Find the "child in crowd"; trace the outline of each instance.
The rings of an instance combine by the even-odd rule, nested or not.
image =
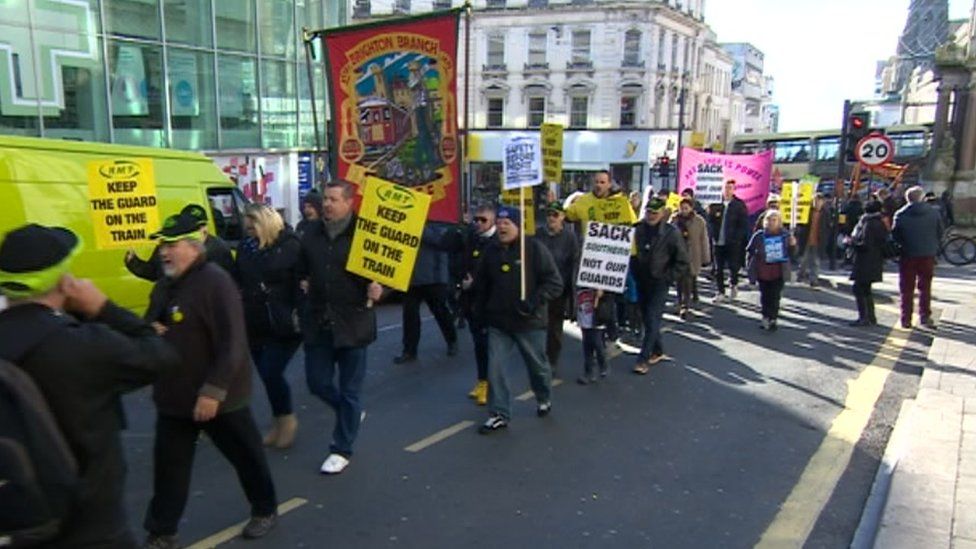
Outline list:
[[[612,296],[604,296],[603,290],[596,290],[588,288],[580,288],[577,294],[577,320],[582,332],[582,340],[584,359],[584,372],[577,380],[579,384],[586,385],[597,381],[596,372],[598,366],[600,377],[606,377],[609,372],[603,341],[604,329],[612,311],[610,305]]]

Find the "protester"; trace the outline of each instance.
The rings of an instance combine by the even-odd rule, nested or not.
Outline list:
[[[475,210],[473,233],[467,240],[465,254],[465,277],[462,283],[462,307],[468,320],[468,326],[472,334],[477,374],[477,380],[474,387],[469,393],[469,397],[474,399],[479,406],[487,405],[488,395],[488,326],[483,316],[475,312],[474,275],[478,270],[488,248],[497,242],[495,219],[495,207],[484,203]]]
[[[461,304],[462,285],[465,274],[464,268],[466,260],[465,251],[467,247],[467,240],[470,235],[468,230],[469,226],[464,224],[454,224],[447,227],[445,237],[447,241],[452,243],[452,248],[449,253],[448,268],[449,277],[447,305],[457,330],[462,330],[467,327],[466,320]]]
[[[783,229],[781,212],[773,210],[766,212],[763,229],[753,235],[747,247],[748,257],[748,271],[751,282],[758,282],[759,287],[762,318],[760,326],[763,330],[776,331],[782,290],[790,275],[790,256],[795,253],[796,238]]]
[[[448,227],[428,223],[424,228],[409,288],[404,297],[402,310],[403,328],[403,346],[401,354],[392,359],[395,364],[403,364],[416,361],[421,332],[420,307],[421,302],[425,302],[433,315],[447,344],[447,356],[457,355],[457,331],[455,321],[448,306],[449,282],[449,254],[463,245],[460,240]]]
[[[727,300],[725,293],[725,269],[728,268],[730,277],[730,298],[734,301],[737,297],[738,275],[742,265],[745,240],[748,234],[748,211],[744,202],[735,195],[735,180],[727,180],[723,190],[723,204],[710,208],[710,219],[711,230],[714,240],[714,262],[717,288],[718,292],[714,299],[717,304]]]
[[[241,298],[230,275],[205,259],[203,236],[195,219],[184,213],[167,219],[157,237],[161,240],[160,255],[165,278],[156,283],[151,294],[148,321],[179,351],[180,360],[177,368],[161,376],[154,386],[154,399],[157,409],[154,456],[154,494],[148,508],[144,525],[149,534],[145,546],[153,548],[179,547],[176,534],[189,494],[191,472],[199,431],[205,431],[216,447],[234,467],[251,505],[251,518],[243,530],[244,537],[251,539],[265,536],[277,523],[277,502],[272,478],[249,405],[251,390],[251,367]]]
[[[840,229],[840,233],[846,236],[850,235],[857,224],[863,212],[863,206],[860,198],[856,193],[847,199],[842,208],[843,220]]]
[[[180,214],[189,216],[194,219],[202,235],[203,235],[207,261],[213,262],[228,272],[232,272],[234,267],[234,260],[229,246],[219,237],[210,234],[207,226],[208,220],[206,211],[203,207],[196,204],[189,204],[181,210]],[[151,282],[155,282],[163,277],[163,271],[160,256],[160,246],[156,246],[148,260],[144,261],[139,258],[133,249],[126,250],[124,261],[126,268],[135,276]]]
[[[643,198],[640,191],[632,191],[629,195],[629,202],[634,212],[639,211]]]
[[[950,191],[946,190],[941,193],[940,198],[941,207],[944,214],[944,225],[946,228],[954,226],[955,224],[954,210]]]
[[[284,376],[285,369],[299,346],[301,339],[298,323],[298,277],[296,269],[301,249],[300,240],[284,223],[280,215],[268,205],[251,204],[245,210],[246,238],[242,241],[238,251],[235,273],[242,293],[247,334],[253,361],[264,384],[273,414],[273,426],[263,439],[264,445],[284,449],[293,444],[297,428],[297,420],[294,414],[290,387]]]
[[[885,244],[888,238],[888,230],[883,219],[883,204],[879,201],[873,200],[866,203],[865,210],[852,234],[853,266],[850,277],[853,282],[853,291],[858,311],[858,318],[849,325],[854,326],[873,326],[877,324],[872,288],[873,283],[882,281],[885,256],[884,252]]]
[[[565,216],[562,205],[557,201],[551,201],[547,207],[546,228],[538,233],[536,238],[552,255],[563,282],[563,292],[548,302],[548,317],[546,347],[546,353],[554,378],[557,372],[562,347],[563,329],[567,304],[571,303],[573,284],[576,269],[579,259],[579,245],[577,236],[565,227]]]
[[[633,371],[638,374],[647,374],[652,366],[666,359],[661,340],[661,327],[666,298],[670,284],[684,276],[689,269],[687,252],[679,231],[665,221],[665,202],[657,197],[648,200],[643,221],[635,225],[635,241],[636,255],[631,258],[631,269],[637,282],[640,305],[644,326],[644,335],[640,353]]]
[[[827,244],[829,243],[833,220],[833,215],[823,196],[818,193],[814,198],[810,213],[809,222],[804,225],[799,225],[797,231],[797,238],[799,245],[800,262],[798,279],[807,281],[812,289],[819,285],[819,270],[821,258]]]
[[[121,395],[152,383],[160,373],[174,367],[178,359],[175,349],[166,344],[146,322],[110,301],[90,280],[73,278],[70,266],[82,247],[79,238],[68,229],[30,224],[11,230],[0,243],[0,293],[8,299],[8,307],[0,312],[0,357],[26,372],[41,392],[78,465],[79,486],[66,506],[60,530],[48,543],[57,547],[135,547],[124,505],[125,463],[119,431],[125,423]],[[49,476],[43,469],[37,471],[41,482]]]
[[[781,198],[780,194],[774,193],[769,193],[764,209],[755,214],[752,232],[754,232],[762,229],[764,225],[764,218],[766,213],[770,211],[779,211]]]
[[[316,191],[312,190],[303,197],[301,203],[302,218],[298,223],[295,229],[296,234],[300,239],[309,227],[321,223],[322,213],[322,195]]]
[[[584,362],[584,371],[576,381],[583,386],[597,381],[597,367],[601,378],[610,374],[603,339],[603,332],[609,310],[608,303],[603,300],[604,294],[603,290],[596,290],[589,288],[580,288],[576,293],[577,318],[582,334],[582,343]]]
[[[699,301],[697,278],[703,266],[711,263],[711,254],[706,223],[704,219],[693,210],[694,200],[690,198],[682,198],[679,204],[679,210],[672,221],[682,237],[688,254],[689,269],[677,280],[677,290],[679,314],[680,318],[687,318],[692,304]]]
[[[705,209],[699,201],[695,197],[694,188],[688,187],[681,191],[681,198],[690,198],[693,202],[693,207],[694,211],[704,219],[708,219],[708,215]]]
[[[377,332],[375,312],[371,305],[382,296],[382,286],[345,270],[358,217],[353,212],[354,191],[351,182],[337,181],[328,184],[324,192],[323,223],[310,227],[301,240],[302,250],[298,265],[298,274],[307,293],[307,310],[303,322],[306,380],[310,391],[334,410],[336,417],[329,454],[319,470],[326,474],[340,474],[349,463],[364,414],[361,403],[361,393],[366,374],[367,346],[375,340]]]
[[[524,261],[519,236],[519,210],[503,206],[497,211],[496,222],[498,242],[487,249],[474,277],[477,314],[483,315],[489,327],[489,417],[479,429],[479,433],[486,434],[506,427],[511,419],[512,398],[506,372],[509,356],[516,346],[527,368],[531,387],[537,402],[537,416],[545,417],[551,412],[551,372],[545,354],[547,307],[548,301],[562,294],[563,285],[557,268],[548,250],[533,238],[525,238]],[[525,269],[524,299],[522,289],[522,269]]]
[[[924,191],[919,185],[906,190],[907,204],[895,213],[891,235],[901,248],[899,272],[901,307],[901,326],[906,329],[911,328],[916,283],[919,291],[919,312],[921,324],[928,327],[934,327],[935,323],[931,315],[931,285],[934,274],[935,258],[939,249],[943,228],[938,212],[923,200]]]

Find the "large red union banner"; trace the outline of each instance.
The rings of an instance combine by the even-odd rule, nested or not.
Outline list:
[[[324,35],[330,87],[334,162],[338,177],[362,187],[368,174],[428,193],[433,197],[428,218],[435,221],[459,222],[459,146],[457,122],[457,51],[459,10],[439,14],[329,30]]]

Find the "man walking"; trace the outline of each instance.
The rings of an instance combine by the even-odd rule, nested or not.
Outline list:
[[[477,383],[468,395],[480,406],[486,405],[488,397],[488,326],[482,314],[475,314],[474,277],[478,270],[488,248],[497,242],[497,230],[495,224],[495,209],[488,205],[482,205],[475,210],[473,233],[467,240],[464,256],[464,277],[462,284],[461,306],[468,321],[468,326],[471,332],[473,341],[477,372]]]
[[[812,289],[819,285],[819,270],[821,257],[830,238],[833,216],[823,196],[817,192],[814,199],[808,224],[800,226],[798,242],[799,240],[801,246],[800,257],[801,255],[798,279],[806,279]]]
[[[745,240],[749,232],[748,210],[744,202],[735,195],[735,180],[727,180],[723,190],[723,203],[710,208],[710,222],[713,237],[715,241],[714,250],[716,274],[717,294],[714,299],[717,304],[727,300],[725,293],[725,269],[728,268],[730,277],[730,298],[734,301],[737,297],[738,276],[744,260]]]
[[[631,265],[638,288],[639,302],[644,324],[644,337],[634,372],[642,375],[648,373],[650,367],[664,360],[665,356],[661,342],[661,329],[666,298],[670,284],[685,275],[689,268],[688,257],[684,241],[678,229],[664,220],[666,203],[657,197],[647,203],[644,220],[636,225],[635,238],[636,255],[632,257]]]
[[[67,229],[32,224],[10,231],[0,245],[0,293],[10,299],[8,308],[0,312],[0,358],[14,363],[31,378],[44,397],[79,467],[80,487],[68,507],[59,533],[48,543],[57,547],[98,547],[119,548],[136,546],[124,508],[125,463],[119,432],[124,422],[121,395],[151,383],[160,373],[174,367],[178,359],[176,351],[162,340],[145,321],[111,302],[91,281],[76,279],[70,274],[71,262],[82,246],[77,236]]]
[[[537,235],[537,239],[552,255],[563,282],[563,292],[547,303],[548,311],[546,353],[554,377],[557,370],[562,347],[563,329],[567,303],[571,302],[574,275],[579,257],[579,244],[576,235],[565,228],[565,216],[561,202],[553,201],[547,207],[546,229]]]
[[[217,236],[209,234],[207,227],[208,219],[206,210],[198,204],[189,204],[181,210],[180,215],[185,215],[192,219],[201,233],[205,249],[206,261],[214,262],[228,272],[233,272],[234,266],[234,260],[230,248],[222,239]],[[164,276],[160,255],[160,246],[157,246],[148,260],[143,261],[136,254],[134,250],[127,250],[124,257],[124,263],[127,269],[134,275],[150,282],[155,282]]]
[[[558,271],[548,250],[534,239],[526,238],[525,243],[524,265],[519,238],[519,210],[505,207],[498,210],[496,220],[498,243],[488,248],[475,276],[476,314],[482,314],[487,321],[489,337],[489,417],[479,429],[479,433],[486,434],[506,427],[511,419],[512,398],[507,378],[506,368],[513,348],[518,349],[527,368],[531,386],[537,402],[537,416],[546,417],[551,411],[551,372],[545,356],[547,302],[561,294],[563,285]],[[522,298],[522,269],[525,269],[525,299]]]
[[[901,308],[901,326],[906,329],[911,328],[916,284],[919,292],[919,312],[921,324],[928,327],[936,327],[931,314],[931,285],[934,274],[935,261],[942,235],[943,228],[938,211],[924,201],[924,190],[918,185],[906,191],[907,204],[895,213],[892,231],[893,238],[901,246],[901,255],[899,263],[899,273]]]
[[[348,466],[363,416],[360,394],[365,380],[367,346],[376,339],[376,317],[371,305],[382,296],[382,286],[345,270],[358,217],[353,212],[354,189],[349,182],[339,181],[328,184],[324,192],[323,222],[309,227],[302,239],[302,251],[297,269],[308,296],[308,308],[304,322],[305,367],[308,389],[334,410],[336,417],[329,454],[319,470],[325,474],[339,474]]]
[[[251,388],[251,365],[240,294],[231,276],[224,270],[206,261],[203,236],[195,219],[184,213],[167,219],[159,233],[161,266],[165,277],[154,285],[147,319],[180,353],[179,365],[156,381],[153,395],[157,410],[154,456],[154,492],[144,523],[149,535],[145,546],[151,548],[178,547],[176,532],[188,498],[193,461],[199,432],[204,430],[216,447],[235,468],[251,506],[251,518],[242,532],[245,538],[261,538],[276,525],[277,505],[275,490],[259,433],[249,407]]]
[[[410,286],[404,297],[402,312],[403,324],[403,352],[393,360],[395,364],[403,364],[416,361],[421,332],[420,305],[425,302],[433,315],[447,344],[447,356],[457,355],[457,333],[455,319],[448,305],[449,293],[449,273],[450,253],[461,247],[455,231],[444,226],[428,223],[423,231],[420,247],[411,280]]]

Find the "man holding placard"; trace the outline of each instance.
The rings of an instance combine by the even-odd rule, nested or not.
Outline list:
[[[547,314],[547,302],[561,294],[563,283],[552,257],[547,249],[533,238],[524,239],[524,247],[520,240],[520,212],[516,209],[502,206],[496,215],[497,242],[487,248],[474,276],[475,314],[483,317],[488,323],[489,361],[488,371],[489,393],[489,417],[479,430],[483,435],[507,427],[511,417],[512,397],[507,379],[506,368],[511,352],[517,347],[527,368],[531,386],[537,402],[537,416],[544,417],[551,411],[551,371],[545,353]]]

